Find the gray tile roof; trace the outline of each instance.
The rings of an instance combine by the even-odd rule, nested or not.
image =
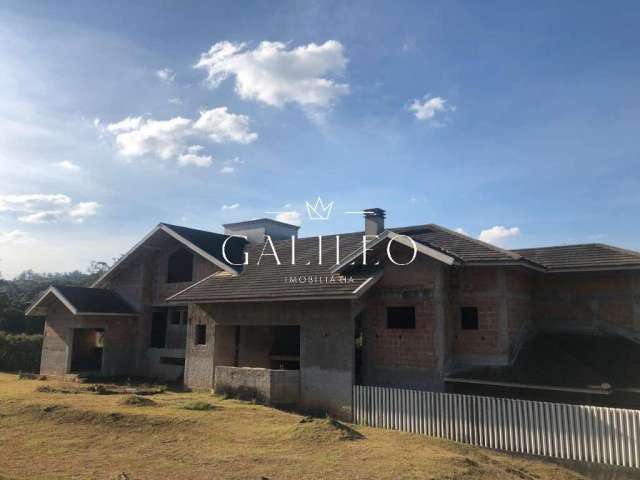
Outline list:
[[[570,269],[582,269],[632,267],[640,267],[640,252],[636,252],[602,244],[584,244],[578,245],[556,246],[513,250],[517,253],[543,266],[550,271]]]
[[[296,243],[296,265],[290,265],[291,241],[279,241],[274,243],[282,264],[277,266],[273,257],[265,256],[260,265],[255,264],[263,248],[263,244],[248,244],[246,248],[250,258],[249,265],[243,267],[240,275],[217,274],[172,297],[171,302],[229,301],[295,298],[352,298],[366,289],[357,290],[372,276],[371,270],[354,269],[343,274],[350,281],[346,283],[331,276],[330,270],[335,266],[336,247],[333,237],[328,235],[323,241],[323,265],[318,265],[317,255],[318,243],[317,237],[299,238]],[[437,225],[428,224],[408,227],[390,228],[393,232],[409,236],[418,242],[453,257],[456,263],[464,265],[502,264],[526,266],[542,271],[552,271],[559,268],[592,268],[625,265],[640,265],[640,253],[633,252],[602,245],[555,247],[509,251]],[[342,259],[361,248],[363,232],[341,234],[340,255]],[[297,278],[296,283],[291,283],[290,278]]]
[[[160,224],[165,226],[214,257],[224,263],[231,266],[230,262],[227,262],[222,255],[222,247],[223,243],[228,236],[223,234],[201,230],[164,223]],[[232,263],[240,263],[242,258],[242,253],[246,243],[242,238],[234,237],[227,242],[226,250],[227,256]]]
[[[334,239],[324,238],[322,245],[322,265],[318,265],[318,237],[299,238],[295,245],[296,264],[291,265],[292,241],[274,241],[274,247],[282,264],[278,265],[276,260],[271,254],[271,249],[267,246],[259,266],[257,263],[265,244],[248,244],[249,264],[244,267],[240,275],[234,276],[227,273],[220,273],[213,275],[170,298],[175,302],[222,301],[233,301],[259,299],[342,298],[351,298],[357,296],[358,292],[376,279],[376,270],[358,268],[344,276],[329,273],[336,259],[336,245]],[[362,242],[361,234],[347,234],[340,237],[341,256],[345,256],[359,247]]]
[[[128,303],[115,291],[108,289],[91,288],[85,287],[58,286],[54,287],[80,312],[134,314],[136,313],[135,309]]]
[[[133,315],[137,314],[136,310],[118,293],[109,289],[69,286],[52,286],[41,294],[33,303],[27,311],[40,307],[45,299],[58,293],[74,308],[78,314],[87,313],[127,315],[129,314]]]
[[[398,228],[391,228],[394,232],[411,236],[414,240],[425,244],[431,247],[447,253],[464,262],[495,262],[505,261],[510,262],[522,260],[522,257],[518,254],[481,241],[438,225],[432,224]]]

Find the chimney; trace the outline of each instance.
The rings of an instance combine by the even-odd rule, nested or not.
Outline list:
[[[269,235],[273,241],[291,239],[292,236],[297,237],[299,226],[293,225],[267,218],[261,218],[247,221],[223,224],[225,235],[239,235],[246,236],[248,241],[252,243],[260,243],[264,242],[265,236]]]
[[[380,234],[385,230],[384,223],[385,216],[386,214],[385,210],[378,208],[370,208],[364,210],[365,224],[365,235],[375,236]]]

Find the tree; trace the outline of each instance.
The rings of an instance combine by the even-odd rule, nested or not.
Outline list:
[[[61,273],[39,273],[30,269],[21,273],[12,280],[5,280],[0,278],[0,329],[12,333],[42,333],[44,325],[44,317],[25,317],[24,312],[37,296],[48,287],[52,285],[89,286],[98,278],[111,267],[107,262],[99,261],[92,261],[85,272],[77,271]]]

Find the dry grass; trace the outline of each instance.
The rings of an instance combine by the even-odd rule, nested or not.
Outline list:
[[[583,478],[558,466],[535,459],[517,457],[422,436],[340,424],[327,419],[310,419],[261,406],[212,396],[205,393],[178,393],[166,391],[152,396],[155,405],[150,409],[122,403],[127,394],[98,395],[86,389],[70,394],[62,392],[73,386],[54,381],[18,380],[15,375],[0,374],[0,428],[2,443],[0,458],[0,479],[115,479],[123,471],[128,479],[260,479],[264,477],[273,480],[300,479],[472,479],[563,480]],[[206,410],[184,410],[184,404],[208,403],[214,408]]]

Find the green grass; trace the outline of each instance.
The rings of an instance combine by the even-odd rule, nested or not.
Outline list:
[[[152,408],[139,408],[137,400],[130,404],[131,393],[98,395],[87,386],[52,381],[18,380],[16,375],[0,374],[0,479],[96,479],[113,480],[123,471],[130,480],[173,478],[194,480],[227,479],[238,480],[267,478],[271,480],[323,479],[403,479],[564,480],[584,478],[559,466],[539,459],[514,456],[423,436],[350,425],[328,419],[313,419],[262,406],[200,393],[161,392],[150,397],[155,404]],[[184,409],[185,405],[208,404],[214,409]],[[60,391],[80,387],[80,391],[71,395]],[[50,387],[44,393],[36,390],[43,385]]]

